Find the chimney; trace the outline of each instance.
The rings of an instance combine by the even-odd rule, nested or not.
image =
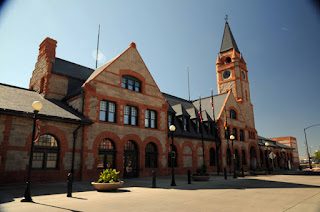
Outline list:
[[[57,41],[47,37],[40,45],[39,52],[38,61],[41,57],[45,56],[48,61],[51,61],[55,59],[55,52]]]

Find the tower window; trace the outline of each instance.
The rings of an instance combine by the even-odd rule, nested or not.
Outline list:
[[[226,63],[230,63],[231,62],[231,58],[229,57],[226,58]]]
[[[236,115],[236,111],[235,111],[231,109],[230,112],[230,118],[233,119],[237,119]]]

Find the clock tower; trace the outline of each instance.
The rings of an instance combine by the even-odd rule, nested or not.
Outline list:
[[[228,23],[226,20],[225,27],[221,47],[217,57],[216,66],[217,83],[218,87],[218,93],[224,93],[230,90],[238,103],[240,108],[251,121],[249,121],[252,128],[254,127],[253,114],[253,107],[251,103],[248,77],[248,73],[246,63],[236,43]]]

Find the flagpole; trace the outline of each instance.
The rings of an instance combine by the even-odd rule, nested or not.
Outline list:
[[[96,67],[97,69],[98,55],[99,41],[100,29],[100,25],[99,23],[98,37],[97,44],[97,48],[96,61]]]
[[[188,79],[188,92],[189,102],[190,100],[190,90],[189,77],[189,65],[187,65],[187,69]]]
[[[201,104],[201,97],[199,94],[199,100],[200,98],[199,105],[199,112],[201,123],[201,137],[202,141],[203,155],[203,166],[206,167],[205,160],[204,145],[203,130],[203,121],[202,117]]]
[[[213,99],[213,89],[211,89],[211,103],[213,115],[214,126],[214,130],[215,136],[214,134],[215,138],[216,148],[217,168],[217,173],[219,176],[220,168],[220,152],[218,148],[219,132],[217,128],[217,126],[215,120],[214,102]]]

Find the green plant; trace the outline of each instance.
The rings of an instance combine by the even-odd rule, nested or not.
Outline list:
[[[120,172],[121,171],[117,172],[116,169],[107,169],[102,172],[101,171],[100,177],[98,181],[98,183],[107,183],[120,182],[120,180],[118,176],[118,175]]]
[[[207,175],[207,169],[206,165],[202,165],[200,169],[199,167],[196,171],[196,175],[199,175],[203,176]]]

